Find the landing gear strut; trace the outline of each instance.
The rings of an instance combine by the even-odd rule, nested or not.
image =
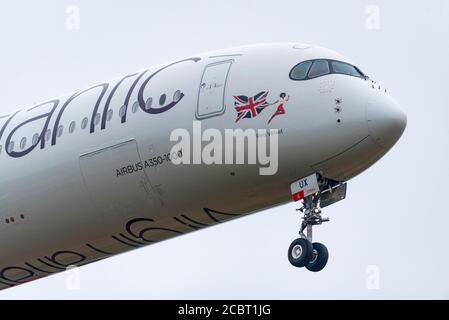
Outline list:
[[[301,227],[299,233],[301,237],[293,241],[289,248],[288,255],[289,260],[292,265],[299,268],[304,267],[310,271],[315,272],[321,271],[326,266],[328,259],[328,249],[322,244],[317,242],[313,243],[312,240],[313,225],[319,225],[330,220],[321,216],[320,199],[320,192],[316,193],[308,196],[303,199],[303,206],[299,209],[303,214]],[[305,230],[307,234],[303,234]]]

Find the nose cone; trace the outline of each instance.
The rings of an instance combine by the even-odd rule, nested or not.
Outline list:
[[[372,97],[367,107],[367,121],[370,133],[376,144],[383,148],[389,149],[397,142],[402,135],[405,129],[407,123],[407,119],[406,115],[399,105],[394,99],[387,95],[379,92],[377,92]]]

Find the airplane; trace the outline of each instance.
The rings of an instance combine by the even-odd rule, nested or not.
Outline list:
[[[0,289],[5,289],[122,253],[293,201],[302,201],[299,236],[288,248],[288,259],[293,266],[316,272],[321,271],[328,263],[328,251],[324,245],[313,241],[313,227],[329,220],[322,217],[322,209],[346,197],[347,182],[370,167],[387,153],[401,137],[407,122],[406,114],[385,89],[365,74],[354,63],[335,51],[319,46],[295,43],[266,43],[220,50],[192,56],[136,72],[31,106],[4,113],[0,117]],[[262,175],[257,165],[237,163],[176,165],[174,159],[187,150],[172,151],[171,133],[178,128],[191,129],[194,122],[199,122],[203,129],[256,129],[275,130],[278,141],[278,166],[275,174]]]

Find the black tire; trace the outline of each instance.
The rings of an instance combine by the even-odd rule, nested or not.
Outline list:
[[[288,253],[288,258],[291,264],[296,267],[300,268],[305,266],[312,260],[313,256],[313,247],[311,242],[306,239],[302,238],[298,238],[292,242],[289,248]]]
[[[314,243],[312,244],[313,248],[313,254],[311,259],[309,262],[306,266],[306,268],[310,271],[314,272],[318,272],[322,270],[326,265],[328,261],[328,256],[329,258],[327,247],[320,243]]]

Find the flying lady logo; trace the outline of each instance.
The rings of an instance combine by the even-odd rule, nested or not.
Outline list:
[[[268,121],[268,125],[277,116],[281,115],[286,114],[284,106],[289,99],[289,96],[285,93],[281,93],[279,99],[271,103],[267,102],[268,91],[263,91],[255,95],[250,97],[242,95],[238,96],[234,96],[235,101],[234,103],[234,107],[237,112],[237,118],[235,122],[239,122],[242,118],[254,118],[267,108],[274,105],[277,106],[276,111],[272,115]]]

